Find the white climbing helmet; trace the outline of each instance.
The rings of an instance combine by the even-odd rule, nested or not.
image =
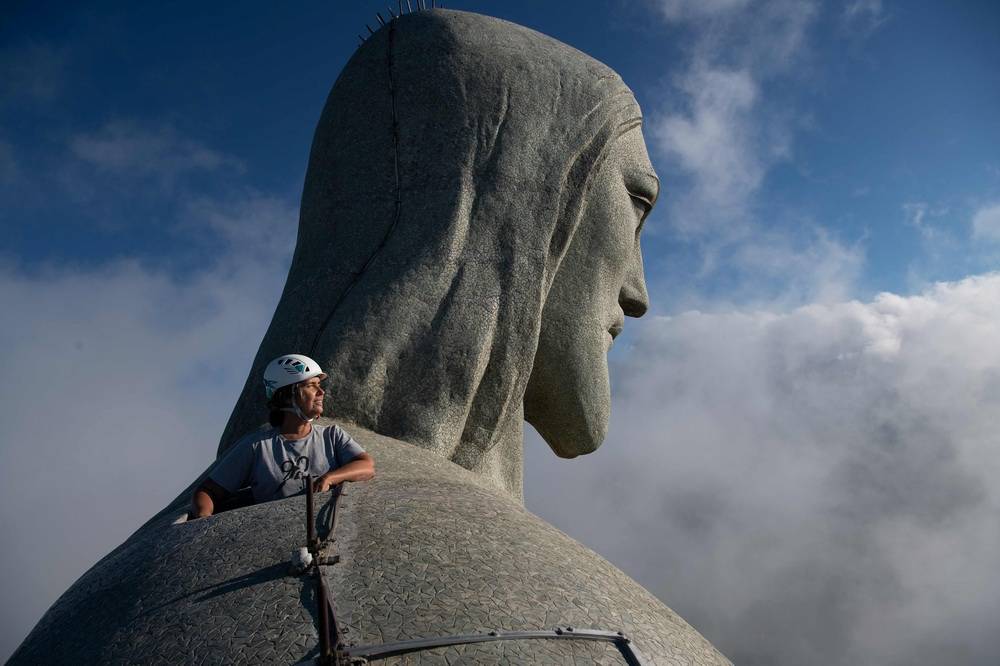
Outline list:
[[[270,362],[265,370],[263,379],[266,397],[269,401],[274,393],[283,387],[301,382],[317,376],[322,380],[327,377],[316,361],[306,356],[297,354],[287,354],[279,357]]]

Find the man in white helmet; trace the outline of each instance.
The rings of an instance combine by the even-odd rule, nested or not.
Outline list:
[[[313,425],[313,421],[322,414],[325,392],[321,383],[327,376],[315,361],[303,355],[289,354],[277,358],[268,365],[264,374],[264,386],[270,410],[269,420],[272,427],[252,432],[235,444],[216,465],[195,492],[193,500],[195,517],[211,516],[219,505],[231,501],[240,491],[249,487],[255,503],[281,499],[305,491],[305,475],[313,475],[315,492],[323,492],[340,483],[367,480],[374,476],[374,460],[339,426]]]

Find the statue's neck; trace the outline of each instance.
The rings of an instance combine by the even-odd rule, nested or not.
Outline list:
[[[481,475],[487,480],[519,501],[523,503],[523,405],[511,412],[508,419],[490,434],[491,447],[484,450],[483,445],[466,440],[473,428],[467,427],[462,440],[448,458],[458,464]]]
[[[432,452],[481,476],[483,480],[506,493],[523,504],[523,407],[518,405],[500,425],[489,430],[467,422],[464,432],[459,432],[445,428],[433,434],[420,431],[369,423],[363,415],[350,416],[346,414],[332,415],[336,420],[345,417],[347,421],[372,431],[410,444]]]

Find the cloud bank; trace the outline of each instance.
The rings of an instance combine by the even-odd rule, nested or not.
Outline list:
[[[529,438],[526,486],[528,507],[607,556],[668,603],[739,664],[993,664],[1000,654],[993,618],[1000,614],[1000,581],[994,571],[1000,555],[1000,491],[997,487],[1000,457],[1000,273],[936,285],[913,298],[884,293],[869,303],[845,302],[780,311],[691,312],[637,323],[631,347],[616,365],[613,422],[606,444],[593,456],[570,462],[555,460],[533,432]]]
[[[189,232],[193,246],[212,238],[216,257],[182,279],[136,261],[119,261],[88,270],[49,267],[26,272],[0,262],[0,297],[7,321],[0,329],[0,361],[5,379],[0,386],[0,527],[5,539],[0,555],[0,584],[5,594],[0,609],[0,659],[9,656],[49,605],[88,568],[180,492],[212,460],[221,433],[276,304],[290,260],[295,228],[296,206],[283,200],[243,191],[214,199],[196,199],[187,206],[177,233]]]
[[[981,239],[996,242],[1000,241],[1000,202],[996,204],[985,206],[977,210],[973,216],[972,222],[973,236],[976,239]]]
[[[648,109],[646,131],[666,192],[646,235],[650,243],[660,242],[660,250],[650,258],[651,290],[664,296],[660,302],[678,304],[681,309],[715,307],[729,303],[780,303],[784,305],[843,300],[853,293],[864,263],[863,239],[844,239],[803,211],[779,205],[761,194],[775,168],[792,163],[797,135],[813,121],[794,95],[813,85],[809,77],[814,55],[810,39],[822,13],[820,3],[779,1],[764,3],[724,0],[705,3],[682,0],[648,0],[682,45],[687,58],[664,79],[659,105]]]
[[[798,76],[808,63],[810,53],[806,38],[819,10],[815,2],[779,2],[762,3],[728,0],[705,3],[676,0],[654,1],[666,23],[684,28],[689,59],[667,83],[665,94],[669,101],[651,114],[650,133],[656,151],[666,160],[670,171],[683,178],[686,185],[673,204],[672,224],[684,234],[726,234],[728,240],[745,235],[752,223],[752,202],[769,168],[790,158],[797,119],[788,115],[774,84]]]

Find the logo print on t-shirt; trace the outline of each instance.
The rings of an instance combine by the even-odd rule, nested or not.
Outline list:
[[[281,468],[285,473],[285,479],[278,488],[280,490],[290,479],[302,479],[302,490],[306,490],[306,483],[305,476],[309,469],[309,459],[305,456],[300,456],[294,460],[288,458],[281,464]]]
[[[310,464],[308,457],[304,456],[300,456],[295,460],[287,459],[282,463],[281,468],[285,472],[284,481],[292,479],[300,479],[308,472]]]
[[[310,467],[310,462],[308,457],[304,456],[300,456],[295,459],[286,459],[280,464],[284,474],[283,480],[274,493],[275,498],[282,497],[281,491],[290,479],[301,480],[301,490],[306,491],[306,483],[305,476]]]

